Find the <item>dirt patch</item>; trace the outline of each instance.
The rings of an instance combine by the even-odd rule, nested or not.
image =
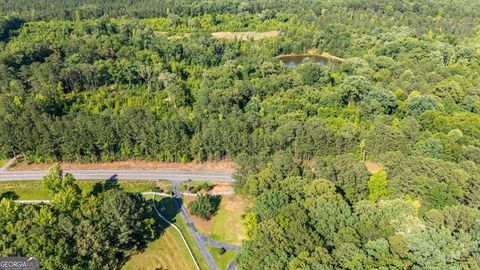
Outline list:
[[[20,188],[25,188],[25,186],[19,186],[9,185],[11,184],[1,185],[0,183],[0,189],[5,189]]]
[[[341,63],[342,62],[346,61],[347,59],[336,56],[333,55],[327,52],[321,52],[321,53],[316,49],[311,49],[306,52],[309,54],[311,54],[320,56],[336,61]]]
[[[251,40],[249,39],[257,40],[274,37],[279,35],[280,31],[271,31],[269,32],[218,32],[212,33],[212,37],[213,36],[220,39],[237,40]]]
[[[183,197],[184,201],[185,199],[185,203],[188,207],[188,204],[196,199],[196,197],[194,196],[190,196],[186,195],[184,196]]]
[[[194,223],[196,228],[204,234],[209,235],[211,234],[212,228],[212,220],[204,220],[196,216],[191,214],[189,210],[190,217],[193,222]]]
[[[222,200],[222,203],[225,209],[229,210],[238,211],[242,213],[243,213],[247,205],[247,204],[240,196],[232,195],[230,196],[224,196]]]
[[[78,169],[82,170],[93,169],[158,169],[181,170],[217,171],[233,172],[234,168],[234,163],[230,161],[216,161],[197,163],[199,162],[183,163],[173,163],[151,162],[135,160],[129,160],[127,161],[91,163],[80,163],[64,162],[60,164],[63,169],[74,170]],[[25,162],[18,162],[15,166],[8,169],[13,170],[48,170],[53,164],[29,164]]]
[[[156,181],[156,187],[160,188],[159,189],[159,190],[163,190],[163,191],[167,190],[170,186],[168,182],[162,181]]]
[[[169,36],[168,37],[169,40],[175,40],[184,38],[188,37],[192,35],[191,33],[179,33]]]
[[[371,161],[365,161],[364,164],[366,165],[367,169],[370,173],[373,173],[380,169],[384,168],[384,166],[382,164],[373,162]]]
[[[211,33],[212,36],[219,39],[236,40],[251,40],[249,39],[257,40],[261,40],[261,39],[274,37],[279,35],[280,31],[258,32],[253,31],[251,32],[215,32]],[[169,36],[169,32],[155,31],[154,34],[158,36],[167,36],[168,39],[173,40],[188,37],[192,35],[192,33],[176,33]]]
[[[215,183],[213,189],[209,192],[213,194],[217,193],[221,193],[233,191],[233,188],[231,184],[225,183]]]

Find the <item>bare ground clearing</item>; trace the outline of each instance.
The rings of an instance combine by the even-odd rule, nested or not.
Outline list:
[[[380,169],[382,169],[384,166],[382,164],[373,162],[371,161],[365,161],[364,164],[366,165],[367,169],[370,173],[373,173]]]
[[[278,31],[272,31],[268,32],[218,32],[212,33],[212,36],[222,39],[235,40],[235,39],[240,40],[247,40],[251,39],[256,40],[278,36],[280,32]]]
[[[230,161],[216,161],[197,163],[198,162],[182,163],[172,163],[154,162],[135,160],[130,160],[126,161],[107,162],[91,163],[86,163],[64,162],[60,163],[62,168],[68,170],[78,170],[101,169],[157,169],[180,170],[216,171],[232,172],[234,168],[234,163]],[[11,170],[48,170],[53,164],[43,163],[38,164],[36,163],[29,164],[26,162],[17,162],[14,166],[9,168]]]
[[[279,35],[281,33],[278,31],[260,32],[253,31],[249,32],[215,32],[211,33],[212,36],[219,39],[236,40],[249,40],[251,39],[256,40],[260,40],[266,38],[271,38]],[[190,36],[193,34],[191,33],[177,33],[172,35],[168,36],[168,38],[173,40]],[[155,34],[160,35],[166,36],[170,34],[168,32],[156,31]]]
[[[320,52],[316,49],[311,49],[307,51],[308,54],[312,54],[324,57],[341,63],[347,60],[346,58],[339,57],[331,54],[327,52]]]
[[[227,183],[215,183],[213,184],[213,188],[210,192],[208,192],[213,194],[218,193],[229,192],[233,190],[233,188],[231,184]]]

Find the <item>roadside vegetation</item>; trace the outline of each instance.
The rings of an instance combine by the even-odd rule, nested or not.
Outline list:
[[[230,172],[233,171],[234,162],[224,160],[216,161],[194,162],[185,163],[173,162],[169,162],[149,161],[134,159],[127,159],[129,160],[106,162],[59,162],[63,170],[96,170],[101,169],[101,170],[124,169],[140,169],[151,170],[155,169],[172,170],[206,170]],[[36,170],[48,170],[52,165],[52,163],[34,163],[25,161],[23,157],[20,156],[14,164],[8,168],[11,170],[21,171]]]
[[[87,194],[94,191],[110,189],[110,188],[115,187],[119,188],[126,192],[134,193],[149,192],[149,191],[171,193],[172,189],[171,184],[167,182],[145,181],[135,180],[121,181],[123,180],[116,181],[94,180],[80,180],[82,181],[77,181],[82,190],[82,193]],[[0,197],[8,197],[12,199],[27,200],[48,200],[52,199],[52,194],[49,193],[48,189],[42,186],[41,181],[31,180],[24,181],[0,181]]]
[[[4,166],[9,160],[10,159],[5,158],[1,158],[0,161],[0,168]]]
[[[183,182],[179,187],[179,189],[180,191],[189,193],[196,194],[202,191],[205,192],[211,191],[214,187],[214,185],[210,183],[206,182],[192,181],[186,181],[188,182]]]

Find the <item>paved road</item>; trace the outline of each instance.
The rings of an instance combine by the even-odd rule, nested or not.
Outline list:
[[[241,247],[240,245],[230,244],[218,241],[215,240],[204,235],[200,233],[200,236],[204,242],[211,246],[219,248],[224,248],[227,250],[231,250],[239,252],[241,251]]]
[[[235,270],[236,268],[236,260],[234,260],[228,265],[227,270]]]
[[[90,180],[91,179],[109,179],[114,178],[122,180],[150,180],[167,179],[173,181],[199,180],[203,181],[220,182],[233,182],[232,174],[228,172],[214,171],[203,171],[181,170],[127,170],[123,169],[115,170],[64,170],[64,172],[73,174],[76,179]],[[49,171],[8,171],[0,171],[0,181],[11,180],[39,180]]]

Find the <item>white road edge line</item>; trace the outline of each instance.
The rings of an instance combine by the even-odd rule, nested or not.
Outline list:
[[[152,203],[154,208],[156,212],[160,217],[163,220],[176,229],[182,238],[189,252],[189,253],[193,260],[195,264],[197,270],[200,270],[200,268],[197,261],[196,260],[185,238],[179,228],[174,224],[169,221],[160,214],[155,205],[155,194],[152,194]]]

